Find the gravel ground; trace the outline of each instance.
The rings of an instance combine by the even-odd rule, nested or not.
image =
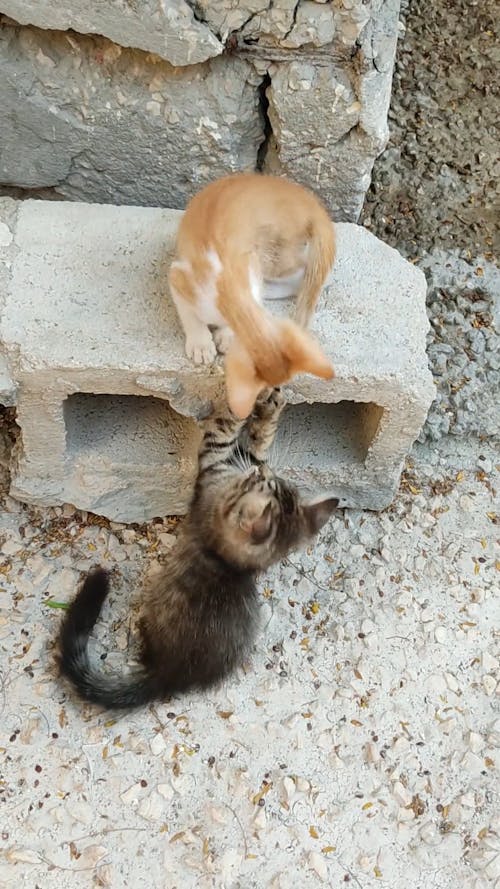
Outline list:
[[[486,442],[477,461],[459,438],[438,449],[418,446],[393,506],[380,515],[352,511],[336,517],[312,552],[297,556],[261,580],[263,629],[251,664],[220,690],[176,699],[132,715],[114,717],[78,703],[57,678],[47,640],[53,639],[61,616],[56,605],[71,598],[79,577],[95,561],[116,568],[115,590],[96,641],[97,656],[111,648],[110,667],[122,665],[134,625],[126,605],[144,570],[154,571],[175,539],[175,527],[167,522],[129,529],[64,510],[33,511],[7,498],[0,522],[3,554],[0,630],[3,659],[3,798],[8,805],[0,879],[10,886],[14,875],[30,887],[74,886],[236,887],[290,889],[290,872],[304,888],[322,885],[470,887],[481,889],[500,880],[500,851],[494,775],[499,762],[500,721],[493,708],[499,670],[494,635],[499,617],[494,592],[500,566],[494,557],[494,453]]]
[[[60,620],[60,606],[70,599],[83,572],[96,562],[115,568],[113,590],[95,639],[96,658],[108,652],[104,666],[119,668],[133,659],[135,634],[133,602],[145,573],[154,573],[175,541],[176,523],[168,520],[139,527],[118,525],[71,509],[33,510],[7,497],[5,463],[13,429],[11,412],[0,415],[0,674],[2,724],[0,802],[4,802],[0,864],[0,886],[54,889],[89,887],[176,889],[288,889],[292,886],[409,889],[500,889],[499,715],[498,485],[498,327],[500,278],[492,257],[496,236],[492,212],[498,180],[494,143],[492,3],[441,2],[404,4],[406,35],[402,40],[392,110],[393,136],[389,150],[377,163],[364,223],[423,267],[429,281],[429,356],[439,390],[420,441],[415,445],[394,504],[380,515],[351,511],[336,515],[313,550],[297,555],[261,579],[262,629],[251,663],[223,687],[208,694],[187,696],[122,717],[81,705],[57,678],[51,646]]]
[[[494,0],[440,0],[430,3],[426,0],[402,0],[402,16],[406,29],[399,43],[390,114],[391,139],[388,148],[376,163],[374,179],[365,204],[362,222],[380,237],[409,257],[419,257],[435,248],[465,251],[466,255],[484,254],[490,261],[499,248],[500,189],[499,120],[499,70],[498,28],[500,17],[499,3]]]

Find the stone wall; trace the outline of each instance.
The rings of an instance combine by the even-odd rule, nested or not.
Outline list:
[[[69,0],[0,0],[0,185],[30,189],[49,188],[62,197],[87,201],[184,207],[188,198],[205,183],[229,171],[253,169],[281,173],[316,188],[338,220],[357,220],[375,158],[388,139],[386,122],[397,33],[399,0],[242,0],[202,0],[190,3],[180,0]]]

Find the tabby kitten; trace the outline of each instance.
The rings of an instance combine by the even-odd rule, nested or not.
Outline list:
[[[242,663],[251,650],[257,629],[259,606],[255,575],[281,559],[292,549],[314,537],[339,503],[334,499],[302,504],[296,488],[276,476],[263,459],[275,435],[284,400],[279,389],[262,392],[246,425],[227,409],[207,423],[199,454],[199,468],[190,510],[160,580],[145,595],[140,626],[142,645],[141,668],[127,676],[105,674],[90,662],[87,648],[88,638],[98,618],[109,589],[108,573],[99,568],[90,573],[66,614],[60,632],[60,665],[62,674],[70,680],[84,699],[109,708],[135,707],[194,687],[203,688],[217,682]]]

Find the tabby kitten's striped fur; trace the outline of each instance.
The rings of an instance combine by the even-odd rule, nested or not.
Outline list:
[[[280,390],[262,392],[246,425],[227,409],[207,423],[199,454],[199,468],[190,510],[162,576],[145,596],[140,627],[142,642],[141,667],[130,675],[119,676],[103,673],[89,661],[87,643],[108,592],[108,575],[100,568],[89,574],[65,616],[60,633],[60,668],[84,699],[111,708],[133,707],[195,687],[206,687],[224,677],[248,656],[256,635],[259,607],[255,580],[258,572],[284,557],[289,551],[315,536],[338,504],[334,498],[307,504],[301,502],[296,488],[276,476],[263,459],[273,439],[284,402]]]

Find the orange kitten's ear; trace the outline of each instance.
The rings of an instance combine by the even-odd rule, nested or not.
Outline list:
[[[264,387],[264,383],[257,378],[252,360],[242,345],[237,341],[233,341],[226,355],[225,367],[226,371],[226,388],[229,407],[234,414],[241,419],[246,419],[252,412],[257,396]]]
[[[287,320],[281,322],[281,333],[283,340],[283,350],[291,362],[293,375],[302,372],[309,373],[323,379],[330,379],[335,376],[333,365],[321,349],[318,343],[308,334],[291,321]]]

